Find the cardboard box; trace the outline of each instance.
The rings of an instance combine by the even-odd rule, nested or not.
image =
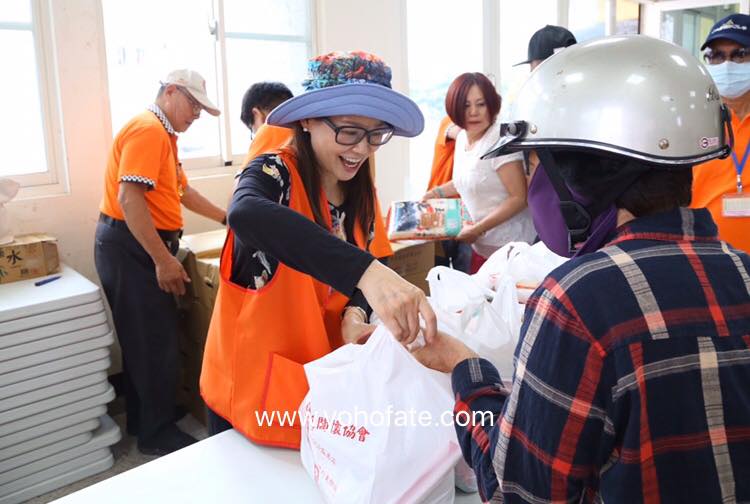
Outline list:
[[[226,228],[214,231],[186,235],[181,238],[180,246],[191,251],[198,258],[216,258],[220,256],[226,238],[227,232]]]
[[[186,286],[186,293],[178,300],[181,311],[180,353],[181,361],[180,379],[178,389],[178,403],[183,404],[195,418],[205,424],[206,420],[206,408],[199,391],[199,381],[205,343],[220,280],[219,259],[226,235],[226,230],[183,236],[181,244],[184,254],[183,265],[192,282]]]
[[[402,277],[425,292],[429,296],[429,288],[426,277],[429,272],[435,265],[435,242],[431,241],[402,241],[398,242],[391,242],[391,246],[395,254],[388,258],[388,265]]]
[[[8,244],[0,246],[0,284],[44,276],[59,271],[59,257],[56,239],[45,234],[29,234],[16,237],[14,241]]]

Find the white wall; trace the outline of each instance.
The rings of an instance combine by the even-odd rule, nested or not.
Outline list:
[[[107,84],[105,50],[100,0],[66,0],[51,2],[57,63],[69,181],[69,190],[66,194],[12,202],[8,207],[16,232],[46,232],[58,237],[61,259],[92,280],[98,282],[93,261],[93,238],[103,186],[103,175],[112,138]],[[317,53],[335,50],[363,49],[379,55],[393,68],[393,88],[403,92],[407,91],[406,44],[403,0],[386,0],[381,2],[341,0],[317,0]],[[377,182],[381,203],[386,207],[391,200],[404,197],[408,178],[408,141],[397,138],[379,150],[377,157]],[[191,184],[215,203],[225,206],[231,190],[234,168],[227,168],[223,175],[191,176]],[[219,228],[216,224],[185,210],[185,229],[188,234]]]
[[[318,21],[317,26],[317,46],[319,54],[335,50],[364,50],[380,56],[392,69],[393,76],[392,83],[393,88],[403,93],[408,94],[407,40],[406,33],[405,0],[362,1],[342,0],[317,0]],[[395,136],[388,144],[379,149],[376,155],[376,182],[381,203],[385,211],[392,200],[404,198],[407,193],[408,175],[408,140]]]

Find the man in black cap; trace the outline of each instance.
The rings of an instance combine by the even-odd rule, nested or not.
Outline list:
[[[750,16],[746,14],[733,14],[718,21],[712,28],[701,49],[706,51],[703,55],[707,70],[715,82],[722,100],[732,112],[732,127],[735,139],[732,156],[711,161],[695,167],[693,174],[693,196],[691,207],[696,208],[707,207],[718,226],[720,239],[750,254],[750,175],[750,170],[743,170],[750,155]]]
[[[577,43],[575,36],[567,29],[559,26],[547,25],[533,34],[529,42],[528,49],[528,59],[515,65],[529,64],[531,72],[543,61],[558,51],[564,48]]]

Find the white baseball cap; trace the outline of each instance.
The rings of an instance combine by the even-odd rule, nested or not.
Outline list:
[[[214,116],[220,115],[220,111],[211,101],[207,96],[205,80],[198,72],[188,69],[180,69],[170,72],[161,84],[165,86],[171,84],[177,85],[187,90],[194,99],[198,101],[205,110],[210,114]]]

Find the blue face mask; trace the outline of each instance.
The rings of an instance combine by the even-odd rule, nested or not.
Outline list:
[[[707,68],[710,74],[717,86],[719,93],[722,97],[733,99],[741,96],[750,91],[750,63],[736,63],[729,61],[716,65],[708,65]]]

